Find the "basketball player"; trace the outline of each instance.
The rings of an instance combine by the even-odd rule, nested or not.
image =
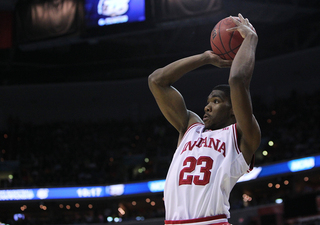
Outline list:
[[[181,59],[153,72],[148,79],[150,89],[160,109],[165,117],[179,132],[178,145],[167,174],[164,193],[165,209],[165,224],[207,225],[211,224],[228,225],[229,211],[229,196],[232,189],[240,177],[249,171],[253,156],[260,143],[261,134],[259,126],[253,114],[249,86],[252,77],[255,61],[255,52],[258,39],[257,34],[249,28],[250,22],[239,14],[240,21],[234,20],[236,27],[228,31],[239,31],[244,40],[233,61],[223,60],[211,51]],[[187,109],[183,98],[179,92],[171,85],[185,74],[206,64],[210,64],[219,67],[231,67],[229,76],[228,85],[217,85],[209,95],[202,119],[193,112]]]

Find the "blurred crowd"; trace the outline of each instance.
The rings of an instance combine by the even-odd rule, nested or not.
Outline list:
[[[10,119],[7,131],[3,132],[1,145],[2,153],[1,158],[3,162],[18,161],[19,165],[11,179],[2,180],[2,187],[32,187],[85,185],[112,184],[142,180],[164,178],[176,144],[177,134],[163,118],[158,118],[151,121],[136,123],[129,121],[116,122],[112,121],[103,121],[96,123],[79,121],[73,122],[61,122],[38,125],[23,123],[16,119]]]
[[[164,179],[177,143],[178,134],[170,124],[162,116],[150,120],[135,122],[129,120],[119,121],[107,121],[93,122],[87,121],[57,122],[38,125],[22,122],[17,118],[9,118],[5,130],[1,131],[0,153],[2,168],[12,167],[14,172],[10,178],[1,180],[1,188],[63,186],[111,184],[157,179]],[[277,100],[268,104],[257,98],[253,99],[254,113],[261,126],[262,136],[261,145],[256,155],[256,165],[262,165],[310,155],[318,154],[320,149],[320,133],[318,123],[320,119],[320,93],[308,94],[300,94],[293,92],[289,97]],[[267,155],[263,155],[261,151],[268,151]],[[270,146],[268,141],[273,141],[274,145]]]
[[[315,155],[320,153],[320,142],[319,138],[320,134],[320,128],[319,126],[320,116],[319,112],[320,108],[320,93],[318,92],[311,94],[299,94],[296,92],[292,92],[290,96],[286,98],[278,99],[265,108],[257,102],[254,103],[255,107],[258,111],[256,115],[261,126],[262,136],[262,141],[260,151],[267,150],[268,154],[267,156],[261,157],[262,155],[257,154],[258,158],[257,163],[262,165],[280,161],[298,158],[306,156]],[[269,141],[273,141],[273,145],[269,146]]]

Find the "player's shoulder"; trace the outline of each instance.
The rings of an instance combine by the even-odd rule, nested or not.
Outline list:
[[[204,124],[204,123],[200,117],[195,113],[192,111],[188,110],[188,121],[187,126],[182,133],[183,136],[189,129],[190,131],[190,127],[195,125],[196,124],[200,124],[198,125]]]
[[[187,132],[193,127],[197,125],[202,125],[204,124],[202,120],[197,114],[192,111],[188,110],[188,120],[187,125],[179,134],[179,139],[178,143],[180,143],[180,142]]]
[[[204,124],[203,120],[198,116],[200,115],[198,115],[192,111],[188,110],[188,115],[189,113],[188,120],[188,125],[187,130],[192,124],[201,123],[199,124]]]

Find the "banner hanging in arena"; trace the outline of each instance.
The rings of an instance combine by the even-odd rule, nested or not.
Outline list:
[[[164,0],[160,1],[155,1],[155,8],[161,9],[161,12],[159,12],[158,19],[161,20],[177,19],[182,18],[189,16],[194,16],[201,15],[212,12],[220,10],[222,6],[222,4],[221,0]],[[161,4],[160,6],[156,4]]]
[[[33,1],[24,2],[17,5],[16,15],[17,21],[17,31],[18,41],[22,42],[45,39],[64,35],[74,33],[78,31],[80,26],[79,15],[81,12],[81,4],[79,0],[31,0]]]

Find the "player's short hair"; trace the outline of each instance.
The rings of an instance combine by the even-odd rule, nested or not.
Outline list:
[[[228,98],[230,103],[231,103],[230,90],[230,86],[227,84],[221,84],[216,86],[212,89],[215,90],[219,90],[223,92],[224,92],[225,96]]]

